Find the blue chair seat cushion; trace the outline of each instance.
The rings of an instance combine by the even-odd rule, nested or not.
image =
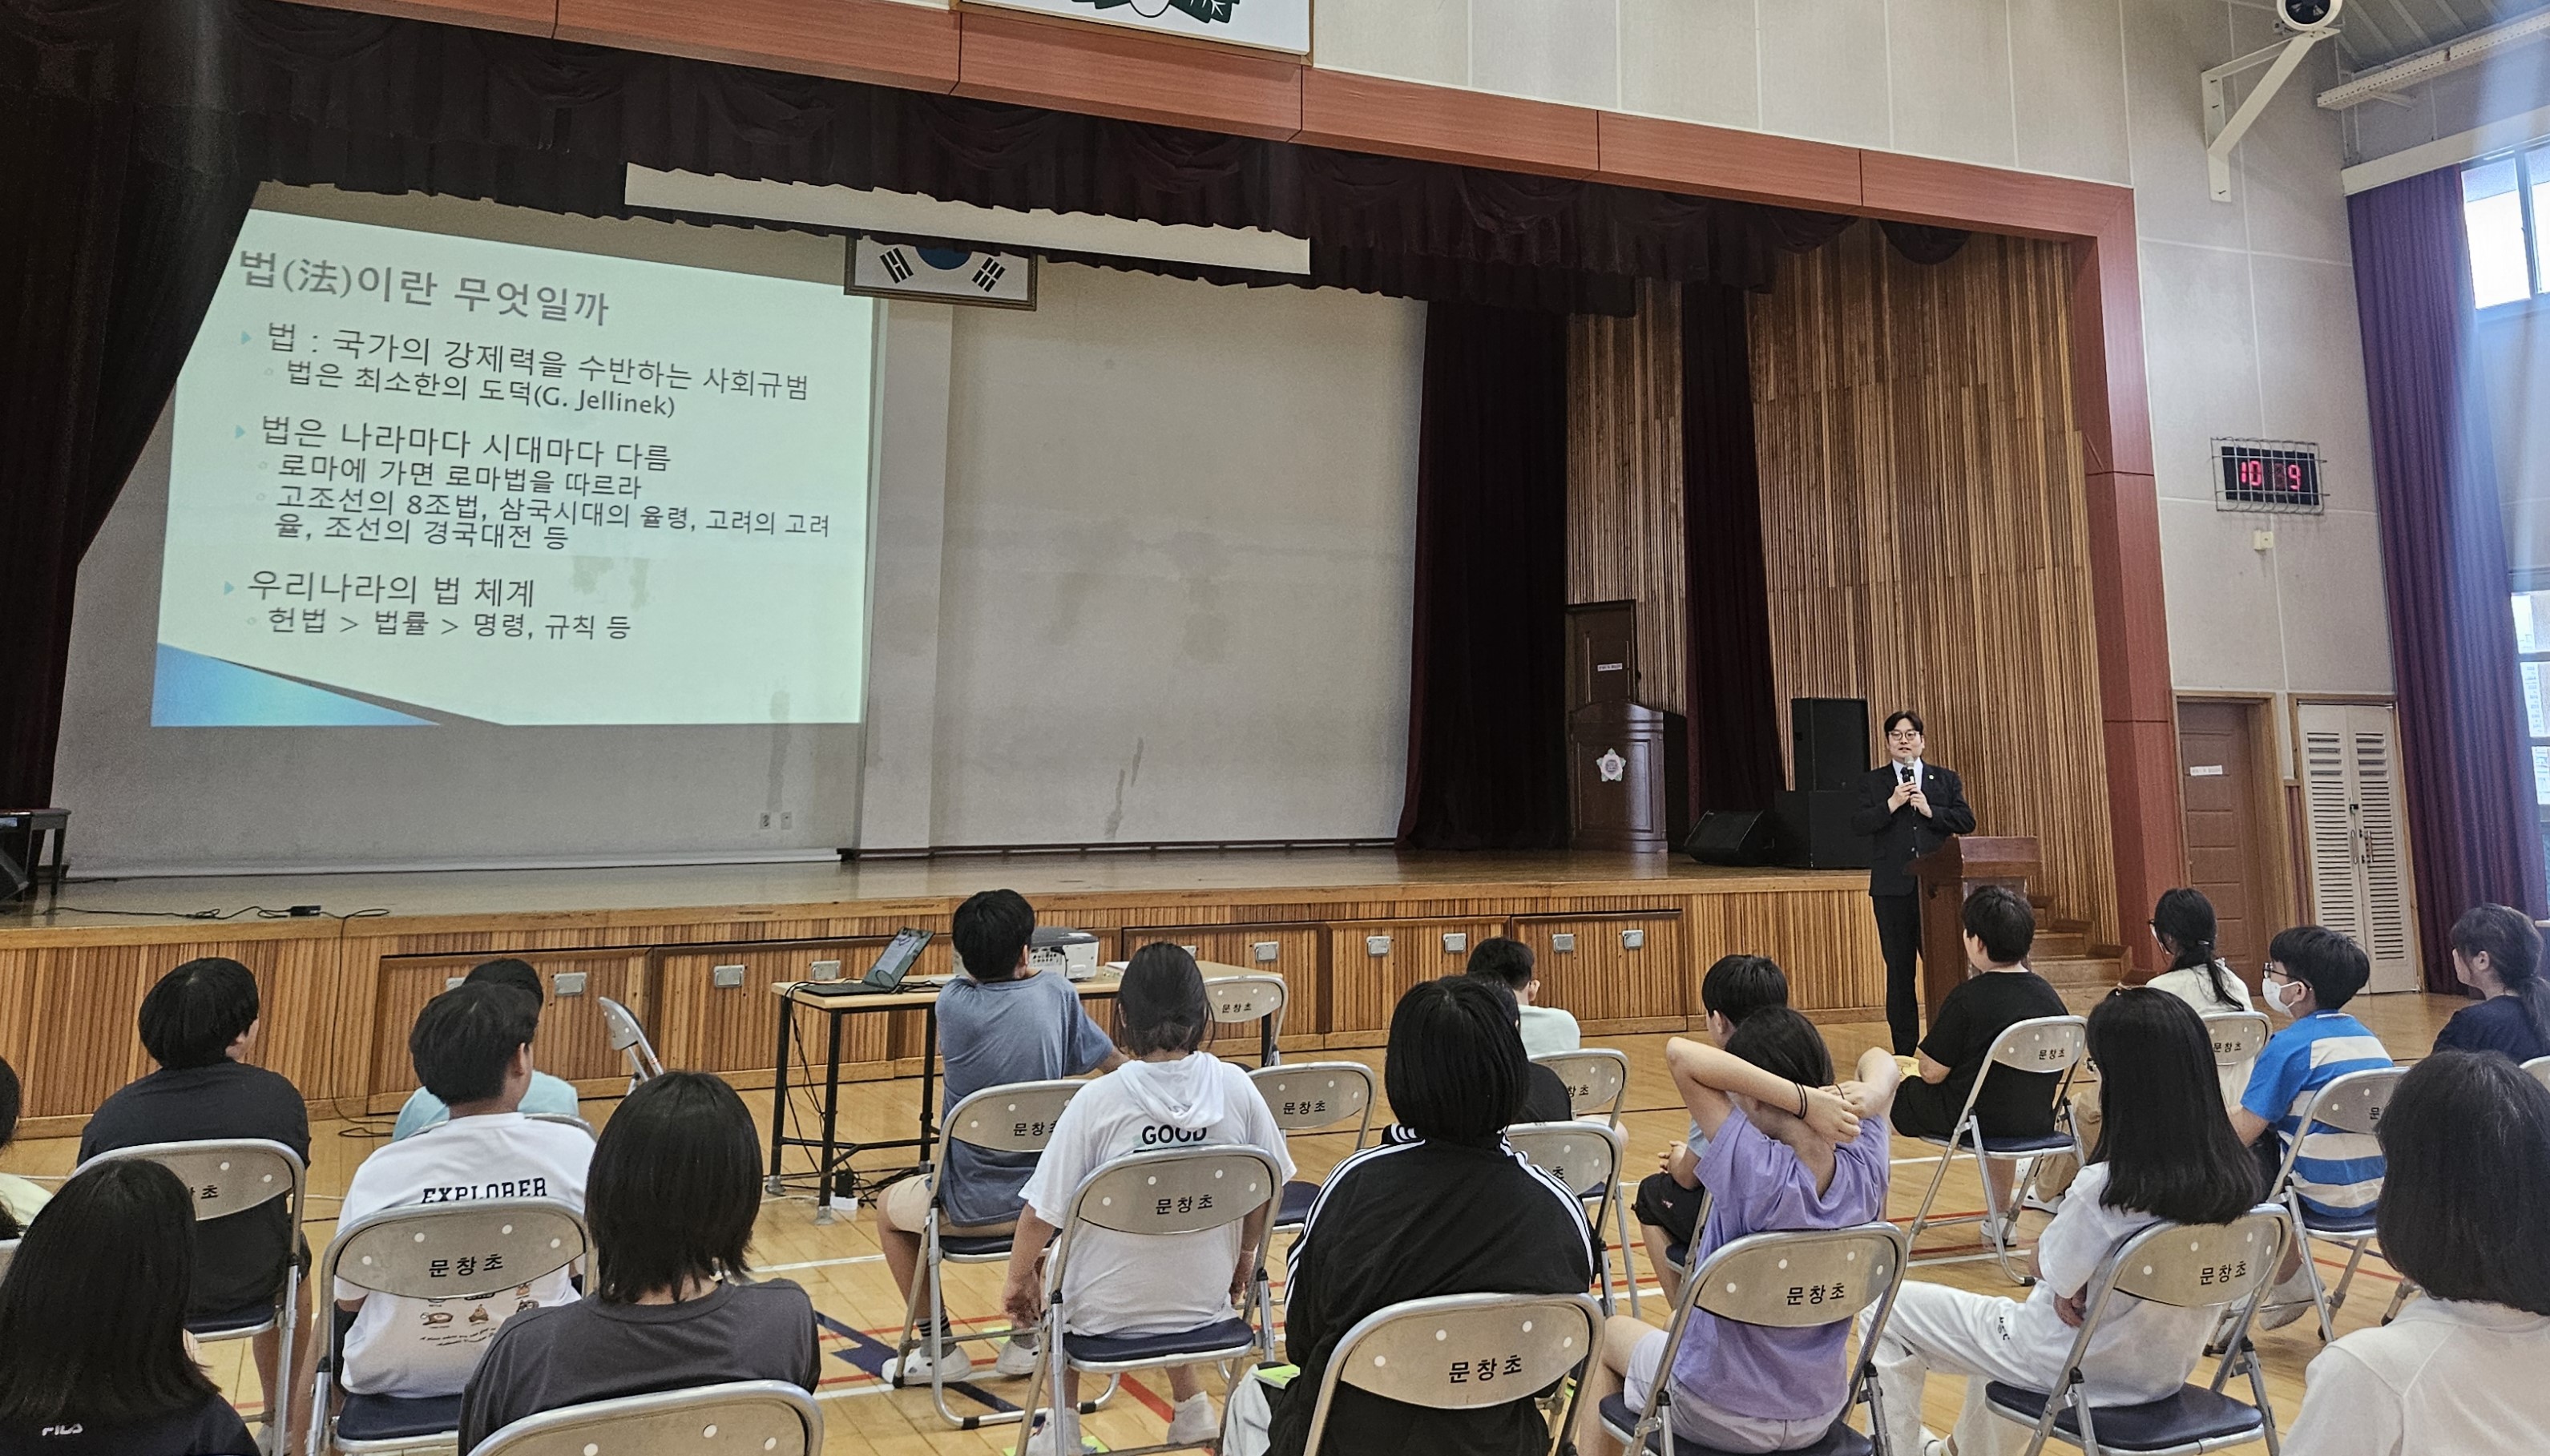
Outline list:
[[[1101,1365],[1162,1360],[1185,1354],[1204,1356],[1241,1349],[1255,1342],[1255,1332],[1244,1318],[1234,1316],[1194,1329],[1154,1334],[1112,1336],[1067,1333],[1064,1338],[1065,1355],[1075,1364]]]
[[[2377,1233],[2378,1207],[2347,1215],[2332,1215],[2304,1205],[2302,1225],[2309,1233],[2320,1236],[2356,1236]]]
[[[1008,1233],[961,1236],[940,1235],[939,1246],[942,1257],[954,1259],[977,1259],[1006,1258],[1012,1249],[1013,1235]]]
[[[1839,1419],[1813,1445],[1794,1449],[1783,1456],[1873,1456],[1874,1446],[1868,1437],[1850,1428],[1845,1419]],[[1600,1410],[1603,1420],[1617,1438],[1624,1440],[1638,1419],[1640,1411],[1630,1407],[1623,1396],[1616,1394],[1602,1400]],[[1673,1442],[1673,1456],[1736,1456],[1678,1436]],[[1657,1450],[1655,1439],[1651,1438],[1649,1451]]]
[[[1688,1243],[1670,1243],[1665,1250],[1666,1260],[1677,1269],[1687,1269],[1689,1262],[1690,1247]]]
[[[2074,1139],[2069,1133],[2057,1131],[2048,1133],[2005,1136],[1984,1133],[1980,1139],[1985,1152],[2012,1155],[2066,1151],[2074,1149]],[[1951,1145],[1952,1139],[1944,1135],[1921,1134],[1919,1141],[1945,1148]]]
[[[209,1314],[189,1315],[185,1321],[185,1328],[200,1340],[230,1337],[257,1330],[274,1323],[276,1311],[274,1300],[270,1297],[238,1309]]]
[[[2167,1451],[2207,1441],[2223,1441],[2257,1434],[2263,1428],[2260,1413],[2254,1407],[2200,1386],[2188,1385],[2172,1396],[2139,1405],[2095,1407],[2096,1432],[2102,1448],[2123,1452]],[[1995,1381],[1987,1387],[1988,1402],[1997,1409],[2029,1425],[2040,1419],[2048,1396]],[[2077,1410],[2067,1407],[2056,1416],[2055,1427],[2077,1443],[2080,1430]]]
[[[400,1439],[417,1439],[457,1433],[463,1397],[400,1398],[348,1393],[337,1420],[337,1435],[341,1441],[359,1442]]]
[[[1304,1224],[1321,1190],[1321,1185],[1297,1180],[1285,1183],[1278,1211],[1273,1221],[1277,1227],[1294,1227]]]

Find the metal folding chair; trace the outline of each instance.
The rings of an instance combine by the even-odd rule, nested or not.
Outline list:
[[[638,1020],[629,1009],[611,998],[596,997],[603,1017],[610,1048],[625,1054],[631,1073],[631,1088],[662,1074],[665,1070]]]
[[[2270,1202],[2225,1225],[2155,1224],[2123,1240],[2102,1265],[2085,1292],[2084,1315],[2064,1364],[2064,1387],[2051,1395],[1994,1381],[1987,1386],[1986,1400],[1997,1414],[2034,1429],[2025,1456],[2036,1456],[2053,1437],[2095,1456],[2109,1451],[2143,1456],[2191,1456],[2263,1439],[2271,1456],[2281,1449],[2261,1364],[2247,1333],[2259,1302],[2274,1280],[2290,1229],[2288,1211]],[[2189,1385],[2159,1401],[2093,1409],[2086,1398],[2081,1365],[2104,1321],[2130,1310],[2138,1300],[2197,1310],[2227,1306],[2236,1310],[2232,1334],[2208,1386]],[[2235,1369],[2248,1375],[2253,1405],[2222,1394]]]
[[[405,1206],[384,1211],[340,1229],[320,1262],[319,1289],[333,1293],[339,1280],[376,1296],[426,1300],[480,1299],[551,1275],[589,1256],[591,1238],[577,1210],[555,1199]],[[333,1386],[342,1382],[344,1337],[352,1321],[336,1318],[315,1386],[308,1451],[314,1456],[329,1452],[400,1451],[432,1445],[456,1446],[461,1396],[404,1398],[347,1392],[340,1409],[331,1414]]]
[[[1603,1116],[1610,1126],[1618,1126],[1625,1102],[1629,1069],[1627,1054],[1613,1048],[1586,1048],[1571,1052],[1545,1054],[1530,1059],[1556,1073],[1568,1088],[1572,1115],[1579,1117]]]
[[[2280,1170],[2268,1196],[2288,1208],[2302,1248],[2302,1267],[2310,1285],[2321,1340],[2333,1339],[2333,1315],[2341,1309],[2366,1247],[2378,1240],[2377,1213],[2372,1206],[2352,1217],[2335,1217],[2310,1210],[2295,1186],[2294,1170],[2305,1143],[2314,1143],[2314,1156],[2379,1156],[2376,1127],[2405,1069],[2393,1067],[2368,1069],[2335,1077],[2321,1088],[2301,1116],[2295,1135],[2288,1139]],[[2347,1244],[2351,1253],[2335,1291],[2325,1288],[2310,1252],[2312,1238]]]
[[[287,1429],[299,1312],[301,1276],[299,1245],[307,1173],[299,1156],[282,1143],[261,1139],[172,1142],[139,1145],[102,1152],[81,1166],[87,1167],[117,1159],[142,1159],[166,1167],[188,1187],[198,1222],[245,1213],[279,1199],[285,1200],[289,1234],[281,1280],[272,1296],[241,1308],[188,1318],[187,1328],[200,1344],[249,1338],[271,1329],[278,1331],[275,1387],[260,1422],[277,1435]]]
[[[1264,973],[1209,978],[1205,983],[1212,1010],[1212,1019],[1219,1024],[1244,1024],[1254,1022],[1259,1025],[1261,1067],[1270,1068],[1281,1064],[1281,1055],[1278,1043],[1288,997],[1287,983],[1279,976]]]
[[[783,1381],[747,1381],[620,1398],[560,1407],[525,1417],[495,1431],[473,1449],[469,1456],[814,1456],[822,1450],[824,1424],[821,1410],[806,1391]]]
[[[1865,1456],[1884,1449],[1885,1436],[1880,1392],[1871,1355],[1885,1327],[1910,1259],[1910,1236],[1883,1220],[1840,1229],[1762,1232],[1736,1239],[1714,1252],[1687,1281],[1676,1304],[1656,1381],[1642,1408],[1631,1410],[1622,1395],[1606,1398],[1598,1411],[1608,1432],[1632,1452],[1671,1450],[1675,1456],[1722,1456],[1688,1438],[1664,1439],[1670,1429],[1670,1373],[1694,1311],[1740,1323],[1785,1328],[1818,1327],[1856,1318],[1864,1310],[1876,1310],[1848,1371],[1846,1404],[1826,1433],[1811,1450],[1817,1456]],[[1852,1405],[1867,1405],[1873,1438],[1851,1429],[1847,1422]]]
[[[920,1346],[920,1310],[928,1308],[940,1322],[938,1349],[976,1341],[991,1341],[1030,1331],[1010,1327],[959,1335],[947,1317],[943,1295],[942,1265],[1006,1263],[1011,1253],[1013,1234],[951,1235],[943,1230],[941,1206],[948,1145],[959,1143],[985,1151],[1041,1154],[1066,1104],[1087,1084],[1067,1079],[994,1086],[971,1095],[950,1109],[944,1120],[941,1153],[926,1172],[931,1197],[922,1237],[923,1278],[916,1280],[896,1353],[899,1372]],[[935,1359],[930,1384],[937,1413],[962,1430],[1023,1420],[1023,1410],[960,1414],[951,1409],[946,1399],[947,1377]]]
[[[2017,1208],[2024,1203],[2026,1183],[2013,1182],[2011,1210],[2000,1209],[1985,1162],[1989,1156],[2032,1159],[2044,1153],[2069,1151],[2087,1161],[2070,1124],[2068,1090],[2086,1051],[2086,1020],[2076,1015],[2031,1019],[2013,1022],[1996,1039],[1947,1137],[1924,1135],[1919,1139],[1943,1150],[1907,1236],[1916,1241],[1925,1227],[1980,1221],[1991,1235],[1992,1252],[2006,1276],[2019,1285],[2033,1282],[2011,1263],[2008,1232]],[[2004,1067],[2014,1073],[2061,1074],[2053,1100],[2058,1130],[2042,1136],[1986,1136],[1976,1119],[1975,1106],[1988,1081]],[[1928,1216],[1950,1166],[1961,1149],[1973,1154],[1987,1211],[1979,1215]],[[1969,1256],[1953,1255],[1915,1263],[1952,1262]]]
[[[1064,1408],[1065,1367],[1113,1378],[1131,1370],[1235,1360],[1234,1379],[1272,1350],[1272,1309],[1263,1257],[1258,1260],[1245,1308],[1224,1318],[1184,1331],[1117,1336],[1069,1333],[1065,1297],[1069,1268],[1085,1229],[1096,1228],[1141,1236],[1168,1237],[1206,1232],[1238,1222],[1280,1197],[1280,1179],[1273,1159],[1260,1149],[1232,1144],[1140,1152],[1110,1160],[1084,1178],[1075,1191],[1047,1261],[1037,1388],[1045,1393],[1051,1412]],[[1135,1451],[1176,1449],[1164,1444]]]
[[[18,1250],[20,1239],[0,1240],[0,1280],[4,1280]]]
[[[552,1113],[534,1113],[525,1115],[528,1120],[535,1120],[576,1127],[591,1139],[599,1136],[591,1123],[579,1116]]]
[[[1609,1253],[1605,1246],[1607,1222],[1617,1214],[1632,1313],[1639,1313],[1639,1298],[1629,1250],[1626,1201],[1619,1197],[1620,1167],[1625,1155],[1625,1136],[1618,1127],[1574,1121],[1514,1124],[1506,1130],[1507,1143],[1534,1165],[1561,1181],[1587,1205],[1600,1280],[1602,1306],[1607,1315],[1615,1310],[1615,1289]]]
[[[1532,1400],[1575,1375],[1550,1430],[1549,1456],[1555,1456],[1571,1427],[1574,1400],[1586,1362],[1598,1355],[1603,1313],[1592,1296],[1469,1294],[1411,1301],[1379,1310],[1356,1323],[1338,1341],[1324,1372],[1310,1419],[1304,1456],[1320,1455],[1336,1390],[1341,1383],[1391,1401],[1441,1410],[1473,1409]]]
[[[1360,1151],[1370,1129],[1377,1093],[1376,1077],[1368,1066],[1351,1061],[1324,1061],[1259,1068],[1249,1074],[1279,1127],[1287,1136],[1328,1128],[1351,1117],[1358,1119],[1355,1140],[1349,1153]],[[1278,1210],[1270,1221],[1269,1233],[1299,1234],[1322,1185],[1296,1179],[1284,1185]]]
[[[2264,1047],[2272,1032],[2270,1019],[2262,1012],[2207,1012],[2202,1015],[2217,1066],[2227,1068],[2253,1059]]]
[[[2521,1069],[2532,1076],[2546,1087],[2550,1087],[2550,1054],[2525,1061],[2521,1065]]]

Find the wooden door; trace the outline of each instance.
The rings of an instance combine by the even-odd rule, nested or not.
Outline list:
[[[2183,698],[2178,705],[2182,807],[2187,856],[2187,884],[2207,896],[2217,917],[2216,950],[2256,991],[2267,946],[2283,918],[2275,893],[2273,838],[2261,771],[2262,705],[2250,702]]]
[[[2297,709],[2309,849],[2313,919],[2354,937],[2372,960],[2371,992],[2419,990],[2418,958],[2395,714],[2389,704],[2305,704]]]

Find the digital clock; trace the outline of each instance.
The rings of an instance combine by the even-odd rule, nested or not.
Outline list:
[[[2222,509],[2282,512],[2317,512],[2323,509],[2319,456],[2315,443],[2284,440],[2215,439],[2217,461],[2217,503]]]

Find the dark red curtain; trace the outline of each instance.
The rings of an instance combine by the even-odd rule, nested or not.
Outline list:
[[[1564,699],[1567,346],[1563,317],[1453,302],[1428,305],[1421,428],[1407,791],[1398,837],[1406,848],[1523,849],[1564,847],[1568,837]]]
[[[1691,284],[1683,289],[1682,336],[1690,822],[1711,810],[1768,810],[1782,784],[1754,435],[1745,293],[1730,287]]]
[[[2358,194],[2349,203],[2409,830],[2426,984],[2435,991],[2455,991],[2446,932],[2460,912],[2485,900],[2544,912],[2544,871],[2510,608],[2510,583],[2485,399],[2473,350],[2474,310],[2458,169],[2446,168]]]

